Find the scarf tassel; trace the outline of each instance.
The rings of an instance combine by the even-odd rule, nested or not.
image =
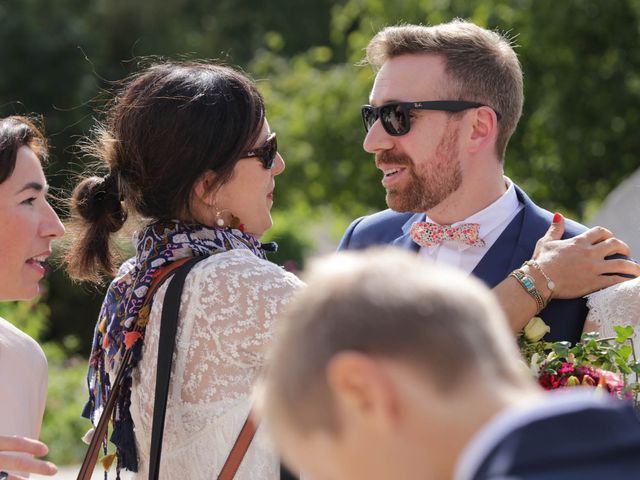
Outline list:
[[[137,451],[134,434],[134,426],[130,411],[130,398],[132,382],[131,376],[124,380],[120,394],[113,413],[113,430],[110,439],[112,443],[116,445],[117,463],[117,471],[123,468],[132,472],[138,472],[138,464]]]
[[[134,472],[138,472],[138,465],[137,452],[134,435],[134,428],[132,419],[127,409],[125,410],[119,408],[120,412],[123,414],[119,421],[115,423],[113,431],[110,438],[111,442],[116,445],[117,461],[117,465],[118,469],[125,469]]]

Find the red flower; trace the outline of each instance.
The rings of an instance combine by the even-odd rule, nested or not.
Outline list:
[[[558,374],[562,375],[569,374],[573,374],[575,370],[575,368],[574,364],[567,362],[563,362],[558,370]]]

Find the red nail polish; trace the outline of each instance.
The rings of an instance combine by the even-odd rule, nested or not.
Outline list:
[[[555,223],[553,224],[560,222],[561,218],[562,220],[562,215],[560,213],[556,212],[553,217],[552,223]]]

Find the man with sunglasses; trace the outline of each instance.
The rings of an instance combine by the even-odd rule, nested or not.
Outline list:
[[[556,228],[554,239],[571,237],[592,252],[581,256],[593,258],[600,269],[594,280],[615,283],[622,280],[620,276],[603,277],[603,273],[626,272],[625,261],[604,262],[605,257],[619,253],[628,254],[628,247],[601,228],[589,229],[537,207],[519,187],[502,174],[507,144],[517,125],[523,107],[523,74],[517,57],[508,40],[499,34],[460,20],[431,27],[408,25],[385,28],[372,39],[367,47],[366,60],[377,72],[369,104],[361,108],[366,133],[363,148],[374,155],[376,167],[382,171],[388,210],[354,220],[344,235],[338,249],[362,249],[373,245],[388,244],[414,250],[437,261],[453,265],[477,276],[492,288],[506,286],[530,301],[537,308],[528,315],[518,311],[523,304],[512,299],[510,309],[526,319],[511,322],[514,329],[520,329],[532,315],[539,314],[551,328],[547,340],[579,341],[587,311],[584,299],[548,301],[552,298],[573,298],[589,292],[578,289],[567,296],[565,288],[557,289],[554,280],[572,283],[572,277],[580,277],[580,266],[562,269],[562,279],[554,278],[536,262],[522,263],[532,258],[537,240]],[[589,291],[605,287],[591,282]]]

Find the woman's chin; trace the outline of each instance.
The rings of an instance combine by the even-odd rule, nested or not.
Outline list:
[[[271,217],[269,215],[269,221],[261,225],[249,226],[251,225],[245,225],[245,232],[250,234],[254,236],[259,239],[260,239],[272,228],[273,224]]]
[[[0,301],[30,301],[40,294],[40,288],[39,284],[34,284],[36,285],[26,288],[17,289],[19,290],[14,289],[0,293]]]

